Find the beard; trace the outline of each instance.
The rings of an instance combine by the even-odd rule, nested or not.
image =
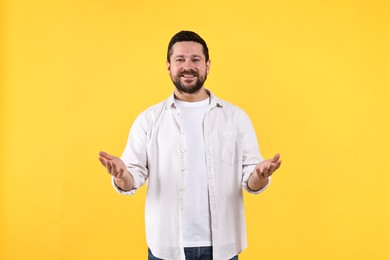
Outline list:
[[[179,92],[189,94],[193,94],[199,91],[203,86],[207,78],[207,74],[205,74],[204,78],[200,77],[198,73],[194,71],[189,71],[191,72],[183,72],[178,75],[175,77],[171,76],[172,81]],[[196,81],[191,84],[192,85],[187,85],[187,86],[181,82],[181,81],[183,74],[190,74],[196,77]]]

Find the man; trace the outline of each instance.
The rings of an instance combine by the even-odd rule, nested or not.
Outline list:
[[[269,177],[281,166],[280,155],[275,155],[272,159],[263,160],[259,151],[256,135],[250,120],[244,111],[216,97],[208,90],[204,86],[210,67],[208,48],[204,40],[194,32],[182,31],[173,36],[168,46],[167,63],[168,72],[175,86],[174,93],[166,100],[148,109],[139,115],[131,128],[126,148],[121,159],[101,151],[99,159],[111,175],[114,188],[122,194],[131,195],[148,180],[145,213],[147,243],[149,247],[148,259],[238,259],[238,254],[247,247],[242,188],[257,195],[269,185]]]

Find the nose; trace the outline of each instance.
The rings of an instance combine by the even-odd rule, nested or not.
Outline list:
[[[184,62],[183,66],[183,70],[191,70],[193,67],[192,61],[189,59],[188,59]]]

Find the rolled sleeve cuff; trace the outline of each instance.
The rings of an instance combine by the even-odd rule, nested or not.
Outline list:
[[[248,191],[250,193],[255,194],[259,194],[266,190],[270,184],[271,182],[271,177],[268,177],[268,182],[265,186],[258,190],[252,190],[248,187],[248,183],[246,182],[245,188],[247,192]]]
[[[134,185],[134,188],[132,190],[128,191],[123,190],[118,186],[116,184],[114,180],[116,179],[114,178],[116,177],[112,176],[112,184],[115,190],[119,193],[123,195],[127,195],[129,196],[134,194],[137,190],[137,187],[136,189]]]
[[[265,186],[258,190],[251,190],[248,185],[248,181],[254,170],[256,165],[252,165],[250,166],[246,166],[244,171],[245,171],[243,180],[242,185],[243,189],[245,189],[248,193],[255,194],[259,194],[266,190],[270,184],[271,182],[271,177],[268,177],[268,182]]]

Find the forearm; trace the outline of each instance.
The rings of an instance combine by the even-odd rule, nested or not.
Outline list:
[[[126,171],[121,178],[114,177],[114,181],[117,186],[122,190],[125,191],[129,191],[133,189],[134,189],[134,180],[132,176],[129,172]]]
[[[264,178],[263,177],[259,177],[259,175],[254,171],[249,178],[247,184],[248,184],[248,188],[253,191],[257,191],[265,187],[268,183],[268,177]]]

